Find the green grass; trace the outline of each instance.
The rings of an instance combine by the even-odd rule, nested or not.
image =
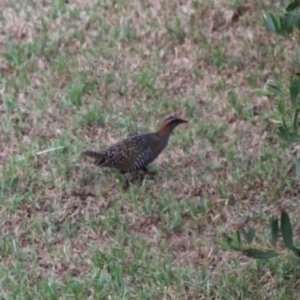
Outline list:
[[[280,259],[269,261],[254,261],[238,253],[224,249],[222,241],[242,226],[255,228],[258,233],[255,243],[265,244],[268,237],[267,227],[269,218],[284,208],[289,214],[295,227],[295,239],[298,239],[299,194],[295,174],[287,173],[291,155],[285,145],[278,139],[274,128],[265,121],[264,115],[271,111],[272,101],[253,94],[252,88],[262,86],[269,77],[286,82],[294,68],[293,51],[265,29],[261,21],[263,10],[269,9],[271,1],[261,1],[245,6],[238,1],[219,3],[186,1],[182,3],[146,1],[75,1],[69,4],[64,1],[44,1],[38,5],[35,1],[26,0],[19,3],[2,2],[0,20],[3,31],[0,46],[0,196],[1,218],[0,261],[1,299],[298,299],[299,284],[297,265]],[[80,157],[82,150],[103,148],[132,133],[154,131],[165,117],[175,113],[188,119],[190,124],[176,128],[167,148],[150,168],[158,172],[154,178],[147,177],[130,185],[128,190],[123,189],[123,177],[114,170],[100,169]],[[272,63],[273,44],[276,44],[277,67],[284,69],[287,78],[282,78]],[[238,7],[245,11],[235,23],[226,18]],[[38,153],[52,148],[57,150]]]

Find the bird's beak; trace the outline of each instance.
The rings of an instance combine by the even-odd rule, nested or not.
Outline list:
[[[188,121],[183,119],[179,119],[179,121],[178,119],[179,123],[188,123]]]

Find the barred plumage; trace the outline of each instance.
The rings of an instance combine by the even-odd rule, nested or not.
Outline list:
[[[131,172],[143,169],[146,170],[147,165],[157,158],[160,153],[167,145],[170,136],[175,127],[182,123],[188,123],[187,121],[177,117],[172,116],[167,118],[157,132],[131,136],[111,146],[106,150],[101,152],[91,151],[86,151],[81,154],[95,158],[95,164],[101,166],[114,168],[119,170],[123,173]]]

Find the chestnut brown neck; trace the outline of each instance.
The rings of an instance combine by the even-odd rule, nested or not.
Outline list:
[[[174,128],[178,126],[180,124],[175,120],[172,120],[164,122],[156,133],[156,134],[160,136],[160,135],[164,135],[164,134],[168,135],[172,133],[171,132],[175,129]]]

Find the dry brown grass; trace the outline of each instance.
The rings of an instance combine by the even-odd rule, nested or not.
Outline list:
[[[278,68],[284,74],[290,74],[295,68],[291,61],[292,41],[279,41],[262,26],[261,15],[273,2],[263,0],[257,4],[248,1],[231,6],[223,1],[150,1],[62,1],[37,3],[29,0],[15,5],[8,1],[0,3],[2,12],[0,20],[0,109],[3,121],[0,126],[1,226],[2,240],[0,244],[2,283],[1,297],[55,299],[77,298],[106,299],[297,299],[298,279],[290,266],[283,262],[257,263],[234,252],[221,250],[220,241],[242,226],[256,228],[259,237],[256,243],[264,243],[269,217],[286,208],[295,224],[299,213],[298,194],[295,190],[296,179],[285,171],[290,155],[277,138],[274,129],[263,120],[263,113],[271,111],[272,104],[268,99],[252,94],[253,87],[262,86],[270,77],[285,81],[275,69],[272,54],[275,47]],[[141,183],[132,185],[128,191],[122,190],[121,177],[113,171],[96,169],[87,162],[80,160],[79,153],[86,148],[104,147],[133,132],[154,130],[164,117],[175,112],[191,120],[188,127],[180,128],[171,139],[169,147],[154,163],[159,174],[153,179],[147,178]],[[36,156],[37,152],[60,145],[65,148]],[[294,232],[297,240],[300,231],[297,224]]]

